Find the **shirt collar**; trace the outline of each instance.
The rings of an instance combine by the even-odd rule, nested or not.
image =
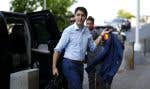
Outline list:
[[[80,29],[75,22],[74,24],[73,24],[76,31],[79,31]],[[82,30],[86,29],[85,25],[81,30]]]
[[[80,30],[76,23],[72,24],[74,25],[75,30],[78,30],[76,31]]]

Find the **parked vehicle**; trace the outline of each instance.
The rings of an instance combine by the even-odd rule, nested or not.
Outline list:
[[[39,82],[40,88],[38,89],[43,89],[44,87],[48,82],[52,76],[51,68],[52,60],[53,49],[57,43],[60,37],[60,33],[57,27],[55,16],[47,10],[43,11],[42,11],[24,14],[22,13],[8,12],[0,11],[0,60],[0,67],[2,72],[4,69],[4,74],[2,74],[1,79],[2,79],[4,75],[6,79],[7,77],[8,78],[5,86],[9,86],[9,77],[10,73],[13,73],[19,71],[36,67],[39,68]],[[5,79],[2,80],[3,83]],[[0,88],[2,88],[1,85]]]
[[[113,26],[107,25],[109,26],[105,25],[107,26],[97,26],[94,28],[100,32],[100,33],[105,29],[111,29],[113,34],[116,34],[121,43],[123,43],[124,44],[126,40],[126,36],[125,32],[121,31],[123,29],[119,27],[114,28]]]
[[[1,12],[0,14],[0,71],[1,69],[0,78],[0,82],[3,84],[0,84],[0,88],[7,89],[9,89],[9,82],[11,70],[12,66],[11,68],[11,63],[10,58],[8,44],[9,46],[9,39],[6,24],[5,26],[5,21],[1,15]]]
[[[118,25],[122,31],[127,31],[131,29],[131,23],[128,19],[122,18],[116,18],[114,19],[106,24],[108,24],[108,25],[112,26],[117,29]]]

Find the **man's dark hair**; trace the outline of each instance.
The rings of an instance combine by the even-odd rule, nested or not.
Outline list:
[[[75,21],[74,17],[76,17],[74,15],[70,15],[70,22],[72,25]]]
[[[94,18],[91,16],[90,16],[86,19],[92,21],[94,24]]]
[[[70,15],[70,18],[74,17],[74,15]]]
[[[75,9],[75,13],[79,10],[83,12],[87,18],[88,13],[86,8],[84,7],[78,7]]]

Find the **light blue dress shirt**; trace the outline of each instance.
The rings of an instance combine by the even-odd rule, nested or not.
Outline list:
[[[72,25],[71,25],[64,30],[60,39],[57,45],[54,49],[54,51],[57,51],[62,52],[60,51],[65,50],[64,57],[69,59],[74,60],[83,61],[85,57],[85,54],[88,48],[92,51],[94,51],[96,49],[96,45],[92,37],[92,36],[87,28],[85,26],[83,29],[79,29],[79,28],[76,24],[76,23]]]

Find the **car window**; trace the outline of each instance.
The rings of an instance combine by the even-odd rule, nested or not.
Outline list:
[[[122,19],[115,19],[111,21],[114,22],[121,23],[125,21]]]
[[[48,39],[49,41],[50,36],[48,31],[47,30],[47,25],[45,21],[46,20],[38,19],[33,21],[32,20],[32,25],[35,31],[36,35],[37,38],[39,43],[47,43]]]
[[[22,17],[16,14],[12,13],[3,12],[4,17],[2,18],[6,21],[5,25],[7,29],[8,33],[9,41],[9,53],[11,57],[11,61],[12,67],[11,66],[12,71],[10,72],[15,72],[27,69],[29,67],[31,59],[30,60],[29,45],[30,44],[29,41],[30,41],[29,38],[29,34],[27,30],[29,30],[26,28],[28,28],[26,23],[27,23],[25,19],[26,18],[22,16]]]
[[[10,46],[10,50],[12,57],[13,61],[12,59],[13,68],[13,72],[19,71],[27,68],[28,66],[28,61],[30,61],[26,59],[28,59],[27,52],[27,44],[26,40],[27,42],[25,30],[24,23],[11,23],[6,25],[8,26],[6,27],[9,27],[9,32]]]
[[[32,41],[30,42],[32,42],[31,46],[32,44],[32,49],[46,49],[46,51],[48,47],[48,50],[53,50],[54,47],[59,39],[59,32],[57,27],[56,20],[54,18],[56,17],[54,16],[48,11],[40,11],[42,12],[32,13],[28,13],[28,15],[31,27],[31,37],[32,35],[31,39]]]

